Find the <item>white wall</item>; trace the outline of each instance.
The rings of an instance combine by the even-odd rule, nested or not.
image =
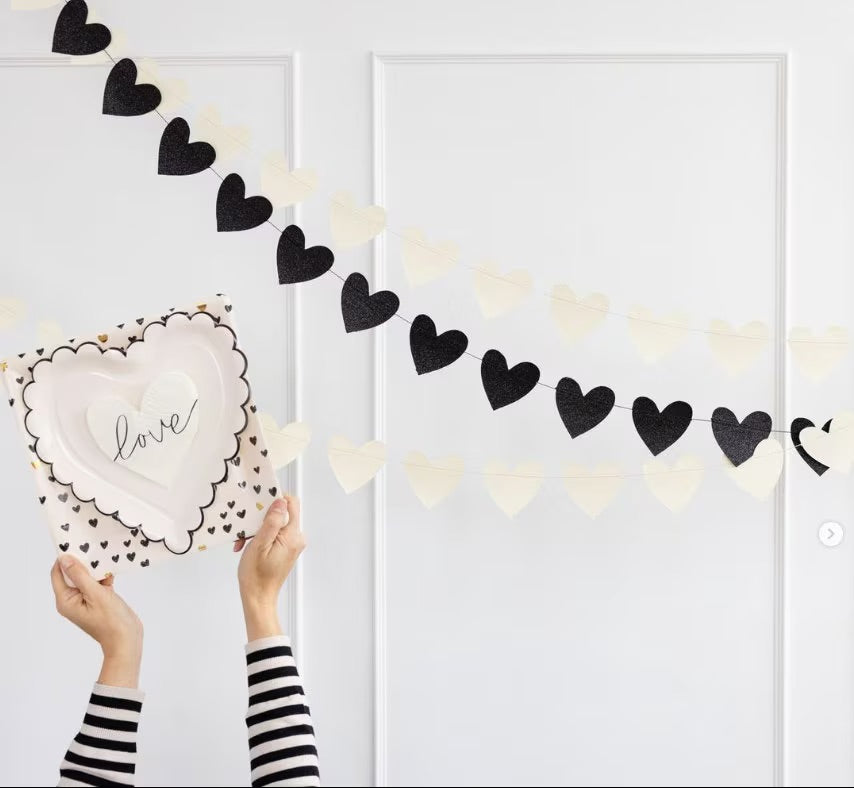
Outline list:
[[[789,462],[782,494],[765,505],[748,500],[712,467],[691,508],[674,518],[631,479],[613,509],[594,525],[580,516],[554,479],[517,521],[507,522],[473,478],[432,514],[418,505],[398,464],[381,473],[377,487],[346,497],[336,485],[323,455],[330,434],[385,438],[396,460],[415,447],[431,455],[460,453],[472,468],[495,455],[510,462],[540,457],[555,475],[564,462],[618,459],[631,470],[644,459],[626,413],[616,413],[583,443],[569,444],[545,390],[498,414],[489,411],[471,358],[421,380],[411,371],[405,330],[395,323],[374,335],[343,335],[335,281],[323,279],[289,292],[275,285],[275,236],[259,231],[217,237],[213,227],[215,177],[157,178],[158,118],[118,119],[99,115],[103,67],[45,67],[55,12],[0,13],[1,293],[27,298],[32,317],[1,345],[10,351],[31,347],[36,319],[55,319],[72,331],[92,330],[140,312],[222,290],[232,296],[257,402],[281,421],[300,415],[314,426],[314,445],[283,482],[303,493],[309,544],[298,585],[282,607],[300,648],[327,784],[649,784],[844,785],[852,783],[852,540],[830,551],[817,543],[816,530],[823,519],[851,520],[847,480],[815,477],[799,460]],[[783,337],[790,325],[848,324],[854,205],[854,74],[850,43],[854,7],[844,2],[780,2],[391,2],[115,2],[99,4],[106,22],[129,33],[133,54],[168,58],[163,70],[189,80],[194,107],[216,102],[229,122],[251,125],[259,154],[276,147],[321,173],[321,193],[296,213],[310,238],[329,239],[325,198],[339,187],[384,202],[395,230],[414,224],[460,242],[468,264],[487,258],[533,271],[541,293],[552,281],[609,293],[616,306],[682,307],[703,319],[764,319]],[[247,783],[240,615],[230,553],[210,552],[119,583],[147,624],[141,785]],[[399,245],[389,241],[338,256],[340,270],[371,272],[401,294],[403,315],[422,312],[469,333],[475,352],[498,346],[512,360],[535,359],[550,383],[563,375],[614,386],[620,403],[639,395],[691,401],[700,416],[723,404],[740,413],[764,406],[782,428],[795,414],[825,420],[852,400],[850,360],[822,387],[812,386],[786,364],[781,339],[750,373],[733,381],[712,365],[700,335],[657,368],[640,364],[615,317],[575,351],[561,348],[541,297],[506,319],[487,322],[478,315],[465,269],[434,286],[409,291],[401,275]],[[10,418],[0,453],[8,536],[21,544],[0,580],[8,641],[0,671],[2,784],[47,784],[77,723],[97,661],[94,650],[53,614],[46,574],[52,554]],[[674,453],[697,452],[714,467],[718,455],[707,429],[695,424]],[[247,156],[232,167],[257,186],[257,164]]]

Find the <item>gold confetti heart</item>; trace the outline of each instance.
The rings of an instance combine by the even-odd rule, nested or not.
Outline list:
[[[207,304],[198,304],[197,306],[197,310],[201,312],[205,312],[207,308]]]
[[[0,362],[0,371],[4,372],[7,370],[8,366],[7,362],[3,361],[4,362]]]
[[[107,342],[109,338],[107,334],[99,334],[98,336],[98,340],[102,343],[106,343]]]
[[[198,546],[198,550],[201,551],[205,551],[207,548],[207,546],[203,544]]]
[[[260,502],[256,502],[256,507],[259,511],[263,510],[264,506]]]

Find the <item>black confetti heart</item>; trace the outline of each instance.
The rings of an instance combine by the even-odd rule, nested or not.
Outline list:
[[[162,175],[175,176],[185,176],[199,173],[212,166],[216,158],[216,152],[212,145],[203,141],[189,142],[190,134],[190,127],[186,120],[180,117],[175,117],[167,125],[162,134],[160,143],[158,165],[158,173]]]
[[[58,495],[57,496],[58,500],[61,502],[65,503],[68,499],[68,493],[63,493]]]
[[[106,549],[108,545],[108,541],[106,540],[101,542],[100,541],[100,546],[102,549]]]
[[[759,411],[752,412],[740,422],[732,411],[724,407],[718,407],[713,412],[711,421],[714,438],[726,457],[731,461],[734,466],[738,466],[752,457],[758,444],[769,437],[772,426],[772,420],[769,414]]]
[[[37,355],[42,356],[44,352],[44,348],[40,348],[36,350]]]
[[[264,449],[260,451],[261,456],[263,457],[267,457],[268,453],[268,449]]]
[[[253,446],[257,444],[257,436],[251,436],[249,439],[250,442]]]
[[[111,33],[105,25],[98,23],[87,24],[88,8],[85,0],[70,0],[59,13],[55,27],[52,48],[53,52],[67,55],[82,56],[94,54],[107,48],[111,42]]]
[[[449,330],[437,335],[435,324],[429,316],[421,314],[414,319],[410,329],[410,348],[417,375],[426,374],[443,368],[455,362],[465,353],[468,345],[468,337],[460,330]]]
[[[90,564],[94,570],[100,563],[98,559],[91,561]]]
[[[235,173],[231,173],[221,182],[217,196],[216,209],[217,231],[222,232],[242,231],[252,229],[265,223],[272,216],[273,207],[269,200],[262,196],[245,197],[245,184],[241,176]]]
[[[238,483],[238,487],[242,489],[244,489],[247,485],[247,481],[245,480],[243,481]]]
[[[96,527],[98,523],[98,519],[97,518],[93,518],[88,520],[89,525],[93,527]]]
[[[16,377],[16,381],[19,385],[22,384],[23,384],[24,378],[22,377],[18,377],[17,379]]]
[[[137,528],[133,528],[130,532],[133,537],[135,537],[138,535],[139,531]]]
[[[654,401],[646,397],[639,397],[633,403],[632,414],[635,427],[642,440],[654,456],[659,454],[675,443],[686,431],[691,422],[693,412],[691,406],[687,402],[679,401],[671,403],[660,412]]]
[[[123,541],[123,544],[126,548],[131,546],[131,540],[129,539]]]
[[[111,555],[111,560],[115,563],[117,563],[119,561],[120,557],[120,555],[116,554],[112,556]]]
[[[237,532],[236,537],[239,539],[245,539],[245,531],[240,530],[242,531]]]
[[[220,519],[225,519],[228,515],[228,513],[226,512],[222,512],[218,515],[222,518]]]
[[[252,413],[256,413],[257,410],[257,406],[253,404],[251,405],[250,406],[250,410]]]
[[[604,386],[598,386],[592,389],[585,395],[576,381],[572,378],[564,377],[558,383],[556,390],[556,407],[565,427],[573,439],[591,430],[599,424],[609,415],[615,404],[615,395],[613,390]]]
[[[230,304],[226,304],[224,307],[224,309],[227,313],[232,311],[233,306]]]
[[[382,290],[371,294],[368,282],[365,276],[359,273],[351,273],[342,287],[341,296],[341,310],[346,333],[371,329],[383,324],[396,314],[400,304],[398,296],[394,292],[387,290]]]
[[[232,461],[235,467],[239,466],[241,463],[241,458],[237,455]]]
[[[236,502],[237,501],[231,501],[227,502],[227,505],[229,509],[233,508]]]
[[[44,504],[46,500],[46,496],[39,496],[38,501],[39,499],[40,504]]]
[[[61,530],[68,532],[66,531],[68,531],[70,527],[70,523],[65,523],[60,525]]]
[[[88,542],[81,544],[79,546],[80,551],[84,552],[82,553],[87,553],[89,549],[90,546]]]
[[[809,455],[800,443],[800,434],[803,429],[816,426],[811,420],[802,417],[798,417],[793,420],[790,427],[792,440],[799,455],[816,474],[820,476],[824,474],[830,467],[825,465]],[[822,430],[829,433],[832,420],[832,418],[823,425]]]
[[[275,486],[268,489],[268,492],[270,495],[275,497],[277,493],[277,486],[276,488]]]
[[[253,488],[257,496],[258,493],[259,494],[262,488],[260,484],[256,485],[253,485]]]
[[[161,101],[161,94],[159,89],[154,85],[142,83],[136,85],[137,67],[133,60],[125,58],[114,65],[107,79],[104,92],[103,103],[103,114],[119,116],[135,116],[147,114],[157,108]]]
[[[326,273],[332,266],[334,262],[334,255],[330,249],[324,246],[315,246],[306,248],[303,231],[296,225],[289,225],[282,233],[278,242],[277,255],[277,267],[279,284],[294,284],[314,279]]]
[[[215,526],[210,526],[212,527],[208,527],[207,530],[209,534],[212,534],[216,531]]]
[[[136,318],[136,323],[141,326],[143,323],[144,322],[144,318],[138,318],[137,320]]]
[[[257,474],[261,473],[260,472],[260,466],[255,466],[253,469],[253,471]]]
[[[128,552],[126,555],[127,560],[131,562],[133,562],[136,556],[136,552]]]
[[[8,401],[8,403],[10,407],[14,406],[15,401],[14,398],[10,398]]]
[[[245,517],[246,511],[244,508],[243,510],[236,512],[237,517],[242,519]]]
[[[68,542],[57,545],[62,552],[66,552],[70,546]]]
[[[78,504],[72,506],[72,510],[76,513],[79,513],[81,507],[80,504]]]
[[[143,567],[147,567],[151,564],[150,563],[149,559],[145,559],[141,561],[140,566]]]
[[[481,367],[481,377],[484,390],[491,406],[495,410],[511,404],[526,396],[538,383],[540,375],[540,371],[536,365],[530,362],[521,362],[509,369],[505,357],[497,350],[492,349],[487,351],[482,360]]]
[[[143,547],[147,547],[149,544],[149,540],[147,539],[141,539],[140,541],[140,545]]]
[[[224,532],[228,533],[230,532],[232,528],[232,524],[229,523],[222,526]]]

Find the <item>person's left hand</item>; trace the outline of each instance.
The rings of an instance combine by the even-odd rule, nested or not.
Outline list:
[[[93,579],[84,565],[71,556],[65,555],[55,562],[51,571],[51,580],[56,600],[57,611],[97,641],[102,649],[104,660],[99,682],[113,686],[137,687],[143,642],[143,629],[141,621],[127,603],[114,591],[112,575],[99,582]],[[70,587],[63,575],[63,571],[75,585]]]

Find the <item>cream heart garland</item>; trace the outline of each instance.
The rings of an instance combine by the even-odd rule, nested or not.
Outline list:
[[[838,414],[831,420],[829,433],[817,427],[804,428],[799,434],[799,442],[804,451],[816,460],[834,470],[841,473],[849,474],[854,457],[854,413],[845,411]]]
[[[385,209],[377,205],[358,207],[352,194],[345,191],[339,191],[332,196],[330,208],[330,227],[335,245],[339,248],[347,248],[356,246],[371,240],[385,229],[386,219]]]
[[[767,324],[757,321],[748,322],[739,328],[734,328],[730,323],[720,320],[712,320],[709,326],[708,343],[713,356],[720,366],[729,374],[736,375],[748,369],[758,358],[768,345],[770,334]]]
[[[522,463],[512,469],[498,461],[491,461],[484,468],[484,482],[487,490],[494,501],[508,517],[513,517],[529,504],[537,494],[543,482],[543,466],[539,463]]]
[[[261,166],[261,192],[268,197],[275,208],[287,207],[301,202],[308,198],[316,189],[318,181],[318,176],[315,170],[306,168],[290,170],[288,161],[284,155],[278,152],[272,152],[265,157]]]
[[[431,461],[421,452],[413,451],[406,456],[403,463],[409,482],[415,494],[426,508],[431,509],[451,494],[461,481],[464,470],[464,462],[460,457],[450,456]]]
[[[215,106],[209,105],[201,110],[196,119],[196,128],[193,129],[194,137],[208,142],[215,148],[217,164],[233,158],[238,153],[248,150],[252,132],[247,127],[241,126],[226,127],[222,123],[219,111]]]
[[[533,281],[530,274],[524,270],[516,270],[505,273],[501,273],[497,265],[489,261],[484,261],[474,269],[474,290],[477,301],[483,315],[488,319],[504,315],[519,306],[529,295],[532,289]]]
[[[725,456],[723,460],[726,473],[738,487],[759,500],[765,500],[775,488],[784,466],[784,450],[780,442],[773,438],[768,438],[761,441],[756,447],[752,456],[738,466],[734,466]]]
[[[704,470],[700,458],[692,455],[684,455],[674,462],[672,466],[660,459],[654,459],[643,464],[643,468],[645,483],[654,496],[672,512],[678,512],[685,508],[697,492],[704,476]]]
[[[429,243],[422,231],[417,228],[407,228],[403,233],[401,240],[401,250],[404,272],[410,286],[415,287],[429,283],[447,274],[457,265],[459,254],[459,247],[454,242],[443,242]]]
[[[609,299],[604,294],[598,293],[591,294],[580,300],[568,286],[559,284],[553,287],[550,297],[551,302],[550,309],[552,318],[556,324],[563,339],[570,346],[592,331],[605,320],[609,310]]]
[[[20,321],[26,315],[26,305],[19,299],[8,297],[0,297],[0,329],[10,328]]]
[[[591,519],[598,517],[610,504],[615,498],[623,482],[620,465],[605,463],[588,469],[582,465],[570,464],[564,467],[564,486],[571,500]]]
[[[805,376],[813,382],[820,382],[828,376],[844,357],[848,351],[849,338],[846,329],[838,326],[831,326],[820,334],[814,334],[812,330],[806,327],[792,327],[789,336],[789,347],[796,365]]]
[[[688,317],[678,312],[659,317],[644,307],[632,307],[628,314],[628,326],[629,334],[642,360],[646,363],[655,363],[671,353],[684,341],[688,333]]]
[[[306,448],[309,444],[311,439],[311,429],[309,425],[303,422],[292,422],[281,428],[270,414],[264,413],[258,413],[258,419],[262,429],[265,445],[269,453],[269,457],[274,469],[278,470],[286,466],[296,459]]]
[[[370,441],[358,448],[344,436],[334,436],[329,443],[328,454],[330,465],[337,480],[346,493],[352,493],[373,479],[385,463],[386,459],[386,447],[381,441]]]

